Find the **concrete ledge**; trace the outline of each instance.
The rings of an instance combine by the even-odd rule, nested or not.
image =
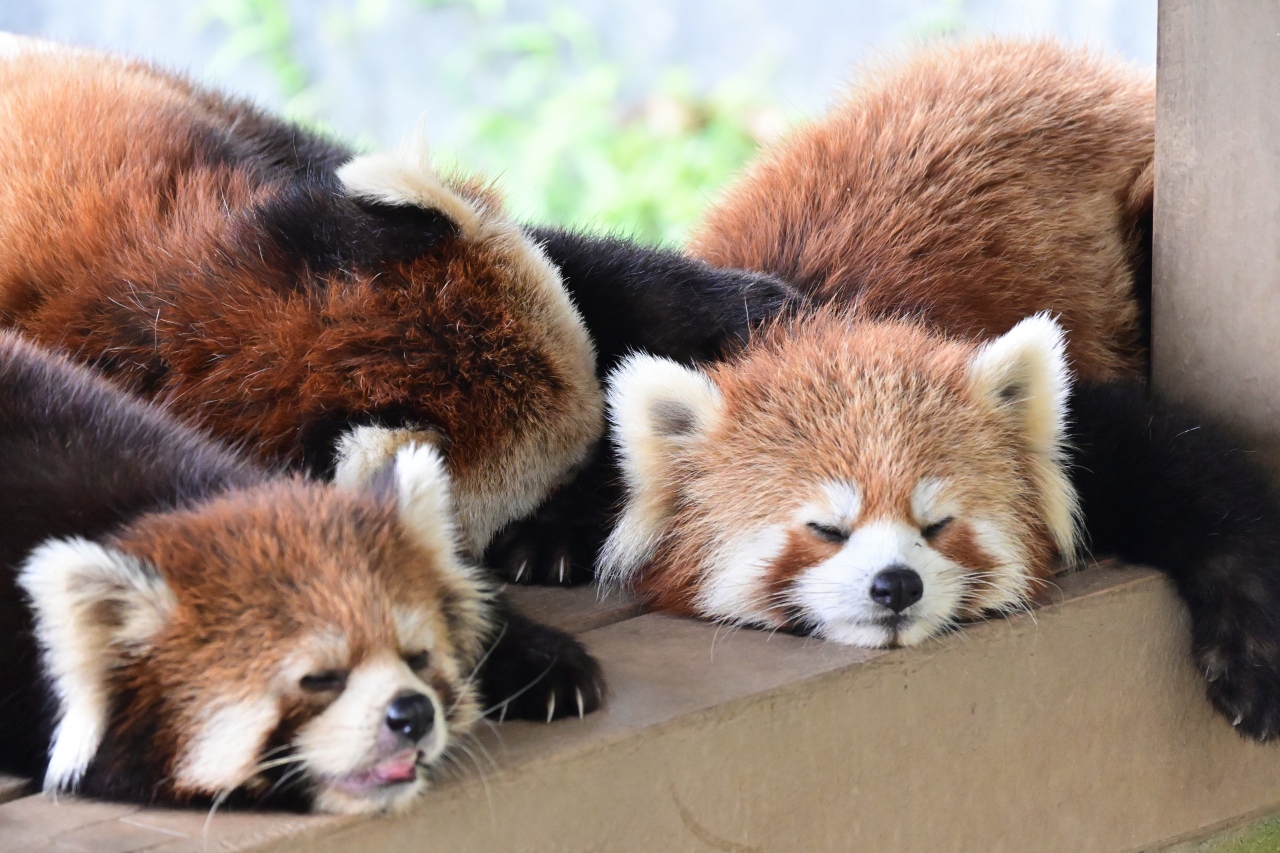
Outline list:
[[[685,851],[852,850],[1119,851],[1144,849],[1280,808],[1280,748],[1245,743],[1209,708],[1190,664],[1182,609],[1161,576],[1148,570],[1095,570],[1063,579],[1061,601],[1030,616],[980,624],[912,651],[868,652],[753,631],[735,631],[654,614],[617,621],[584,634],[611,674],[614,691],[608,710],[584,720],[544,726],[511,723],[481,733],[484,772],[445,782],[407,815],[383,820],[220,813],[206,826],[205,815],[29,797],[0,806],[0,845],[3,849],[222,850],[536,851],[643,850]]]

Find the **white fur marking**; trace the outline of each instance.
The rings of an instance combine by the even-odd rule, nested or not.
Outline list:
[[[443,459],[435,448],[429,446],[409,445],[397,451],[395,465],[400,513],[403,524],[413,533],[422,547],[430,553],[446,560],[457,552],[457,538],[453,523],[449,476]]]
[[[600,552],[599,567],[601,581],[626,583],[651,555],[670,512],[675,487],[670,476],[675,457],[705,434],[717,420],[723,401],[719,390],[705,374],[664,358],[639,353],[629,357],[609,376],[607,402],[628,494],[625,510]],[[670,427],[687,417],[690,431],[673,434]]]
[[[341,435],[337,443],[334,483],[341,488],[355,490],[369,483],[378,472],[392,462],[401,448],[412,445],[440,446],[441,437],[432,431],[407,428],[392,428],[377,426],[360,426],[351,429]]]
[[[998,405],[1016,406],[1033,464],[1032,475],[1040,498],[1043,517],[1059,551],[1067,562],[1075,561],[1079,546],[1079,515],[1078,498],[1064,471],[1066,403],[1071,378],[1065,352],[1065,335],[1060,326],[1047,314],[1042,313],[1022,320],[1004,335],[987,343],[978,350],[970,365],[970,381],[979,394]],[[1012,400],[1003,399],[1009,391],[1015,394]]]
[[[278,723],[279,711],[274,698],[264,696],[249,700],[214,700],[203,714],[198,731],[188,743],[176,768],[176,780],[182,787],[210,793],[234,788],[248,781],[259,758],[266,739]]]
[[[458,227],[460,236],[466,240],[474,240],[481,236],[481,215],[472,204],[444,185],[432,165],[424,134],[415,134],[408,144],[396,153],[376,153],[356,157],[338,169],[337,176],[350,196],[396,206],[413,206],[439,211]]]
[[[351,671],[344,692],[322,713],[303,726],[296,739],[300,752],[308,757],[308,766],[319,775],[333,778],[343,776],[366,765],[375,757],[388,705],[398,692],[408,690],[423,693],[431,699],[435,712],[433,729],[424,760],[430,763],[447,747],[448,736],[441,703],[433,691],[398,658],[378,658]]]
[[[817,635],[836,642],[869,647],[881,646],[895,639],[891,630],[879,622],[892,614],[871,599],[870,590],[874,576],[882,570],[898,564],[912,569],[920,576],[924,587],[922,599],[901,612],[906,621],[899,627],[896,640],[903,645],[918,643],[954,620],[964,588],[963,579],[964,570],[927,545],[916,528],[897,521],[875,521],[858,528],[838,553],[801,573],[791,587],[789,598],[815,622]]]
[[[786,529],[783,525],[770,525],[750,537],[740,540],[725,548],[708,562],[707,572],[696,602],[699,612],[711,617],[729,618],[764,625],[772,624],[772,603],[763,599],[761,595],[769,569],[781,554],[787,540]]]
[[[58,723],[51,740],[50,760],[44,781],[45,790],[74,789],[97,750],[105,731],[108,699],[106,678],[119,653],[140,645],[161,628],[174,605],[173,595],[158,573],[127,555],[78,538],[48,541],[35,549],[19,570],[18,583],[32,599],[36,637],[42,649],[43,662],[59,704]],[[111,620],[103,622],[97,605],[108,602],[115,604]]]
[[[830,481],[821,486],[819,499],[801,509],[797,516],[797,522],[802,525],[812,522],[844,529],[851,529],[856,523],[861,512],[862,494],[857,484],[849,481]]]
[[[958,506],[946,496],[947,482],[933,478],[925,478],[920,481],[912,491],[911,500],[912,513],[916,522],[922,527],[930,525],[956,516],[959,512]]]

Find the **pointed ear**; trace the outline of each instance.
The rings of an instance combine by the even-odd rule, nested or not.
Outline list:
[[[444,435],[430,429],[394,428],[368,425],[355,427],[342,434],[337,441],[333,482],[339,489],[356,490],[373,485],[381,473],[391,469],[399,449],[412,445],[422,445],[443,449],[447,441]]]
[[[407,444],[396,451],[394,467],[396,500],[401,521],[421,547],[432,553],[451,557],[458,552],[457,534],[454,522],[449,476],[443,458],[434,446],[422,444]]]
[[[600,553],[601,578],[624,582],[647,560],[673,508],[677,485],[673,471],[679,456],[695,446],[717,422],[724,402],[719,389],[705,374],[664,358],[636,353],[625,360],[610,376],[607,399],[614,436],[628,492],[625,510]]]
[[[1022,320],[1004,335],[983,345],[970,362],[969,380],[972,391],[1016,420],[1031,458],[1031,473],[1041,500],[1044,520],[1064,560],[1074,560],[1079,545],[1078,500],[1065,471],[1065,433],[1071,376],[1066,357],[1064,332],[1054,319],[1043,313]]]
[[[109,709],[108,675],[127,655],[141,651],[166,624],[176,603],[168,584],[154,567],[116,550],[78,538],[49,541],[34,550],[20,570],[18,582],[31,600],[36,634],[44,664],[58,702],[58,722],[50,745],[50,759],[44,782],[45,790],[74,789],[96,753],[106,726]]]
[[[474,239],[480,232],[482,219],[475,206],[443,183],[432,166],[424,134],[417,133],[407,145],[396,153],[379,153],[357,156],[338,169],[337,174],[348,196],[372,212],[403,215],[415,211],[426,211],[442,217],[464,240]]]
[[[484,639],[490,634],[491,606],[494,593],[493,585],[484,569],[462,557],[453,512],[449,476],[442,456],[433,445],[410,445],[403,446],[396,454],[394,472],[398,509],[402,524],[422,549],[433,555],[443,592],[441,602],[455,642],[465,660],[477,661],[484,652]]]

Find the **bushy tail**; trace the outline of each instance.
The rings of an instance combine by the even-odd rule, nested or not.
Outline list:
[[[1195,661],[1206,677],[1208,697],[1241,733],[1263,741],[1280,735],[1280,494],[1258,459],[1218,428],[1177,409],[1149,399],[1141,385],[1081,383],[1072,392],[1072,478],[1080,498],[1091,549],[1098,556],[1109,555],[1162,570],[1172,578],[1191,615]]]

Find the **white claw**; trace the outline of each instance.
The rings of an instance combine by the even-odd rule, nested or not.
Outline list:
[[[515,574],[514,580],[515,584],[520,582],[527,568],[527,561],[522,561]]]
[[[577,705],[578,715],[581,720],[585,715],[584,706],[584,698],[580,689],[575,688],[575,696]]]
[[[505,717],[510,703],[503,703],[500,707],[500,713],[498,722],[501,723],[505,721]]]
[[[559,583],[563,584],[565,581],[565,576],[567,565],[567,559],[563,556],[559,558],[558,565]]]
[[[1239,713],[1232,723],[1233,727],[1237,727],[1241,724],[1243,720],[1243,715]]]
[[[547,723],[552,722],[554,715],[556,704],[556,698],[554,693],[552,693],[549,698],[548,703]]]

